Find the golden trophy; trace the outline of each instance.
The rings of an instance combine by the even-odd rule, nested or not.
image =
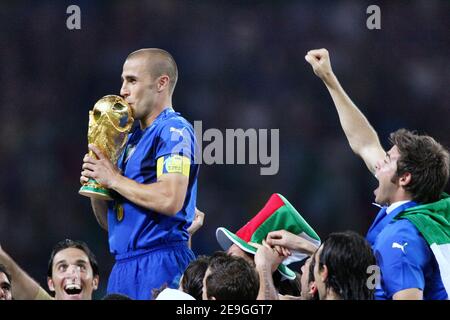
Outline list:
[[[91,111],[89,111],[88,143],[93,144],[100,149],[103,154],[110,159],[115,166],[119,157],[123,150],[128,138],[128,134],[132,127],[134,121],[131,108],[127,102],[121,97],[116,95],[107,95],[98,100]],[[89,197],[104,200],[112,200],[111,192],[93,179],[89,179],[79,190],[79,194]],[[89,157],[96,159],[96,155],[89,149]]]

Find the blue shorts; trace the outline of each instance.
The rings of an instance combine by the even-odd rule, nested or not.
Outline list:
[[[173,244],[166,244],[147,250],[139,250],[120,255],[116,255],[116,262],[111,272],[108,283],[107,294],[116,293],[124,294],[133,299],[142,300],[148,300],[152,299],[152,290],[161,288],[164,284],[171,288],[178,288],[180,279],[185,270],[190,262],[195,259],[195,255],[187,246],[186,242],[177,242]]]

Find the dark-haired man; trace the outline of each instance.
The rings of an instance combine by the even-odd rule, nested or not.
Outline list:
[[[67,239],[59,242],[55,245],[51,254],[48,265],[47,282],[50,291],[54,293],[54,298],[50,295],[33,279],[0,247],[0,263],[4,265],[11,275],[12,292],[14,299],[25,300],[91,300],[93,292],[98,288],[99,278],[98,266],[94,255],[86,244],[81,241]]]
[[[348,232],[334,233],[330,234],[315,253],[312,258],[314,261],[314,278],[318,291],[320,300],[372,300],[374,297],[374,288],[370,289],[367,284],[368,276],[367,270],[376,264],[375,258],[370,246],[364,238],[355,232],[347,231]]]
[[[301,287],[300,300],[318,300],[319,298],[318,290],[315,279],[314,274],[315,261],[312,257],[308,257],[304,264],[301,268],[302,273],[301,276]]]
[[[324,82],[335,104],[343,130],[353,151],[361,157],[370,171],[378,180],[379,186],[375,191],[375,202],[383,206],[378,214],[368,232],[367,239],[371,245],[381,271],[381,280],[376,292],[376,299],[448,299],[450,290],[450,197],[443,192],[449,178],[449,152],[429,136],[416,134],[404,129],[392,133],[390,139],[393,147],[387,152],[383,150],[377,134],[361,111],[357,108],[344,91],[332,70],[329,55],[326,49],[310,50],[304,58],[312,65],[315,74]]]
[[[227,255],[225,252],[216,252],[210,259],[203,281],[203,300],[256,300],[259,289],[259,280],[258,275],[254,267],[244,259],[240,257]]]
[[[265,241],[263,241],[263,245],[252,243],[252,245],[258,248],[255,258],[256,269],[260,277],[260,291],[258,296],[258,300],[274,300],[278,299],[285,300],[318,300],[318,295],[317,286],[314,279],[314,268],[315,262],[311,257],[318,248],[317,246],[306,239],[285,230],[277,230],[268,233]],[[300,285],[300,293],[295,295],[289,294],[279,294],[276,290],[272,276],[273,272],[278,266],[284,258],[288,257],[294,251],[302,252],[308,256],[301,268]],[[282,247],[282,250],[277,249]]]

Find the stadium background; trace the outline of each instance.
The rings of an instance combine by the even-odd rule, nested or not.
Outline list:
[[[322,237],[333,231],[352,229],[364,235],[377,209],[371,205],[376,180],[369,175],[362,161],[352,154],[342,131],[332,102],[324,86],[314,75],[303,57],[308,49],[325,47],[329,49],[334,70],[345,89],[378,131],[382,143],[386,148],[389,131],[404,127],[432,135],[449,148],[450,91],[448,85],[450,78],[450,2],[434,0],[410,1],[212,1],[2,1],[0,5],[0,72],[1,86],[0,165],[0,244],[37,280],[46,288],[46,265],[52,246],[59,240],[66,238],[81,239],[87,242],[97,256],[101,273],[101,286],[95,297],[103,296],[113,260],[108,251],[107,235],[96,223],[87,198],[78,195],[82,158],[86,151],[88,111],[102,95],[119,93],[122,63],[129,52],[144,47],[161,47],[172,53],[178,64],[180,75],[174,97],[174,108],[191,121],[203,120],[203,128],[255,128],[280,129],[280,169],[276,176],[259,176],[259,165],[202,165],[199,178],[198,207],[206,213],[205,225],[193,238],[193,248],[196,254],[210,253],[219,248],[215,239],[215,228],[223,226],[235,231],[260,210],[272,193],[279,192],[287,198]],[[71,3],[81,7],[81,30],[68,30],[66,9]],[[381,30],[368,30],[366,9],[372,3],[381,7]]]

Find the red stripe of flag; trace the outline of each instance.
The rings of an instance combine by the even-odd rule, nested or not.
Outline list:
[[[249,242],[253,234],[260,226],[263,223],[275,212],[281,207],[285,205],[282,199],[277,194],[273,194],[262,210],[253,218],[246,224],[240,229],[236,233],[236,235],[245,241]]]

